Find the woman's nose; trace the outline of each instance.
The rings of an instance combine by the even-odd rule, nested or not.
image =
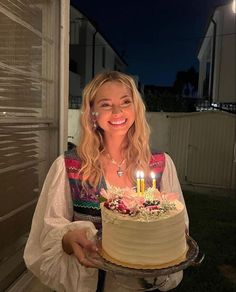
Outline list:
[[[122,110],[120,106],[113,106],[112,109],[112,113],[114,114],[118,114],[122,112]]]

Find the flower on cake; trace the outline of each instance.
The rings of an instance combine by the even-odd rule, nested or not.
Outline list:
[[[123,188],[123,189],[111,186],[108,190],[102,189],[100,194],[101,194],[100,202],[104,202],[104,206],[109,209],[116,211],[122,214],[127,214],[133,216],[140,214],[140,216],[151,216],[150,215],[158,216],[169,211],[170,210],[175,209],[175,205],[174,201],[178,199],[178,194],[176,193],[159,192],[156,188],[150,188],[146,189],[144,194],[140,196],[133,189],[127,188]]]
[[[131,212],[135,212],[140,206],[144,204],[145,200],[144,197],[128,195],[126,196],[124,196],[122,200],[124,204]]]

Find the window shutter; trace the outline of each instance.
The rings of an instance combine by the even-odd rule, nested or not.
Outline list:
[[[1,236],[0,245],[0,291],[5,290],[11,283],[25,268],[22,257],[24,246],[34,210],[42,184],[51,163],[58,154],[58,104],[59,52],[59,31],[60,1],[54,0],[1,0],[0,5],[0,232]]]

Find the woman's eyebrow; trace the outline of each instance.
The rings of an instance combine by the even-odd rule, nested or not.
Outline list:
[[[131,98],[131,95],[127,94],[123,96],[119,99],[123,99],[129,97]]]
[[[104,98],[106,97],[99,99],[97,103],[99,104],[100,103],[106,101],[111,101],[111,99],[109,98]],[[120,101],[121,100],[125,98],[130,97],[130,98],[132,97],[128,94],[124,94],[126,95],[120,97]]]
[[[98,104],[105,101],[112,101],[108,98],[100,98],[102,99],[98,100],[97,104],[98,102]]]

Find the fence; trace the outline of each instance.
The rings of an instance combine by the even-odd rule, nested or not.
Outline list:
[[[183,188],[187,188],[191,187],[196,190],[203,188],[207,188],[213,191],[218,190],[233,193],[236,189],[236,146],[235,142],[236,138],[236,119],[235,115],[218,111],[206,111],[208,112],[186,113],[148,113],[148,117],[149,123],[152,129],[151,142],[152,147],[168,152],[174,161],[178,172],[179,178]]]

